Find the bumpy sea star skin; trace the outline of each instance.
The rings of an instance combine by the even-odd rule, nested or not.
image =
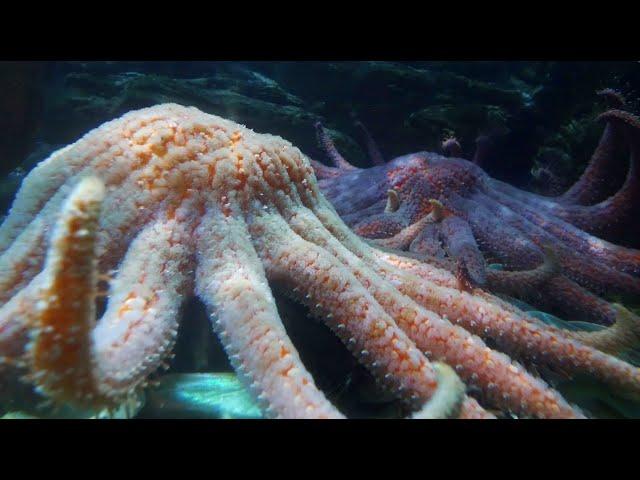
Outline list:
[[[169,104],[130,113],[104,125],[42,162],[26,179],[0,232],[0,291],[4,303],[0,310],[0,381],[22,375],[51,400],[96,408],[113,406],[130,398],[170,356],[183,301],[194,294],[202,299],[210,311],[213,328],[223,344],[234,368],[269,416],[292,418],[339,418],[343,416],[316,386],[283,327],[268,283],[292,292],[326,323],[381,384],[406,403],[416,418],[491,418],[479,403],[523,416],[569,418],[583,416],[554,390],[503,353],[490,349],[476,334],[486,336],[515,356],[559,368],[569,373],[589,373],[632,395],[640,394],[640,370],[603,352],[618,352],[628,331],[620,326],[596,335],[575,335],[543,326],[506,303],[482,291],[464,292],[454,287],[455,277],[445,270],[372,247],[349,230],[320,191],[309,160],[291,144],[278,137],[257,134],[243,126],[190,108]],[[97,282],[114,269],[105,312],[96,324]],[[467,394],[461,382],[474,388]]]
[[[277,137],[256,134],[243,126],[179,105],[163,105],[131,113],[104,125],[42,162],[25,180],[8,217],[0,229],[0,294],[3,304],[0,313],[0,378],[24,375],[44,395],[56,401],[97,408],[114,406],[132,396],[170,355],[178,325],[180,307],[186,297],[197,294],[211,310],[213,326],[224,345],[235,368],[269,416],[288,417],[338,418],[342,416],[316,387],[280,321],[267,279],[304,286],[303,300],[319,309],[340,338],[372,368],[380,381],[413,408],[415,418],[491,416],[466,394],[456,374],[444,364],[431,363],[345,266],[329,254],[292,231],[290,223],[295,211],[306,212],[321,199],[310,164],[293,145]],[[116,267],[105,314],[95,323],[98,280]],[[379,277],[372,283],[385,285]]]
[[[329,150],[335,168],[314,163],[320,187],[345,222],[357,233],[382,246],[426,255],[431,261],[448,257],[457,263],[449,268],[456,271],[461,285],[487,287],[507,293],[519,292],[519,296],[540,306],[558,308],[566,314],[579,315],[583,319],[609,324],[616,319],[615,309],[596,295],[606,292],[640,295],[640,251],[615,245],[593,235],[612,231],[629,223],[640,202],[640,121],[628,112],[614,108],[599,116],[607,124],[601,141],[586,171],[570,190],[557,198],[545,197],[521,190],[489,177],[477,164],[454,156],[444,157],[436,153],[421,152],[396,158],[383,165],[365,169],[344,168],[345,162],[325,134],[322,145]],[[609,198],[601,198],[610,188],[606,176],[616,158],[614,152],[626,143],[630,151],[630,165],[623,186]],[[485,272],[485,258],[497,259],[511,270],[522,270],[521,274]],[[552,254],[559,267],[554,276],[540,266],[545,262],[545,251]],[[445,151],[457,155],[460,150],[458,142],[450,137],[441,145]],[[443,212],[439,221],[424,221],[433,210],[433,201],[438,201]],[[608,90],[601,92],[618,108],[624,100],[618,95]],[[533,283],[541,287],[533,291],[529,288]]]

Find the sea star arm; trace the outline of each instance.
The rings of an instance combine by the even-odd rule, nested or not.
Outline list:
[[[603,199],[602,192],[610,180],[611,170],[610,165],[614,159],[614,154],[617,141],[620,135],[611,124],[607,124],[601,139],[586,169],[576,183],[575,183],[558,199],[565,204],[584,205],[588,205]]]
[[[175,219],[160,215],[156,221],[149,224],[136,236],[123,259],[110,288],[109,301],[105,312],[93,330],[93,353],[95,364],[94,370],[98,379],[108,385],[108,394],[117,396],[132,390],[136,385],[145,385],[145,379],[159,368],[170,355],[177,333],[180,309],[185,297],[192,293],[193,271],[192,246],[188,229]]]
[[[22,290],[16,295],[0,309],[0,374],[6,371],[2,366],[13,367],[24,363],[23,354],[29,339],[30,322],[35,316],[35,305],[33,301],[34,296],[33,291],[35,287],[31,286]]]
[[[377,302],[353,273],[313,241],[307,241],[300,237],[277,215],[265,216],[256,219],[253,229],[254,235],[260,238],[261,252],[269,279],[296,291],[299,285],[304,284],[307,294],[300,299],[322,316],[327,324],[354,354],[372,373],[384,387],[401,398],[413,409],[424,411],[437,389],[438,382],[437,375],[431,364]],[[304,234],[295,227],[299,219],[293,218],[289,221],[298,234]],[[463,405],[461,414],[466,415],[467,408]],[[458,402],[454,394],[449,401]],[[305,230],[305,236],[313,233]]]
[[[75,185],[63,185],[77,168],[75,163],[66,163],[69,146],[55,152],[37,166],[26,176],[6,219],[0,227],[0,303],[5,302],[29,283],[42,268],[46,251],[46,237],[53,224],[61,206]]]
[[[366,126],[359,120],[355,122],[357,127],[361,130],[365,139],[365,143],[369,156],[369,157],[374,165],[382,165],[385,163],[384,158],[380,150],[372,136]]]
[[[616,311],[612,304],[592,293],[572,280],[563,275],[555,275],[546,282],[539,286],[536,303],[545,307],[555,308],[571,319],[580,320],[605,325],[611,325],[616,321],[617,315]],[[522,298],[526,300],[535,295],[535,291],[523,292]]]
[[[475,139],[476,148],[472,160],[473,163],[481,167],[485,164],[490,153],[491,148],[491,138],[487,135],[480,135]]]
[[[46,227],[46,220],[41,217],[33,220],[30,224],[7,249],[0,257],[0,304],[6,302],[29,283],[41,270],[45,255]]]
[[[481,202],[451,194],[449,203],[459,215],[464,215],[472,229],[474,236],[477,240],[483,252],[487,253],[505,263],[508,268],[515,269],[531,269],[543,263],[544,255],[539,247],[520,231],[514,227],[504,222],[497,216],[486,208]]]
[[[377,216],[372,220],[357,224],[356,230],[360,233],[366,232],[370,238],[369,242],[380,247],[398,250],[404,250],[413,246],[415,251],[422,248],[427,252],[435,254],[444,253],[440,238],[442,234],[439,224],[443,217],[442,204],[434,199],[430,200],[432,211],[414,223],[402,229],[393,236],[386,238],[374,238],[380,234],[380,230],[387,232],[398,227],[393,226],[394,219],[390,216],[400,208],[400,201],[396,190],[389,190],[387,205],[384,213],[389,217]]]
[[[409,246],[408,251],[417,254],[422,254],[430,257],[434,257],[443,259],[445,257],[446,253],[442,244],[440,226],[438,223],[431,223],[426,225],[414,239]]]
[[[353,230],[360,235],[370,239],[379,240],[393,238],[387,242],[382,241],[379,245],[391,246],[410,242],[418,234],[420,225],[415,226],[409,225],[407,220],[403,216],[399,214],[387,212],[382,213],[363,218],[361,216],[359,221],[353,226]]]
[[[331,179],[339,176],[341,171],[340,169],[322,164],[322,163],[312,159],[310,159],[310,163],[314,170],[316,176],[319,180],[328,178]]]
[[[586,169],[580,177],[558,200],[568,204],[578,204],[587,205],[603,199],[603,192],[606,188],[606,184],[611,181],[612,164],[615,160],[615,149],[620,139],[619,130],[608,121],[599,143]],[[612,108],[622,109],[625,103],[624,98],[616,92],[610,89],[605,89],[597,93],[607,98]]]
[[[613,326],[596,332],[572,332],[571,337],[575,338],[604,352],[614,355],[621,353],[622,351],[636,347],[640,342],[640,321],[637,316],[619,304],[614,304],[611,308],[615,311],[616,317],[616,321]]]
[[[450,136],[452,137],[447,138],[442,142],[441,147],[443,152],[445,156],[450,157],[462,157],[462,148],[459,142],[456,137]]]
[[[554,253],[549,248],[545,252],[544,261],[538,266],[529,270],[516,270],[512,271],[487,269],[487,285],[491,291],[495,291],[522,298],[526,298],[530,293],[538,291],[546,286],[559,272],[559,267],[557,259]]]
[[[484,258],[478,247],[470,226],[466,221],[459,217],[452,215],[446,217],[441,223],[440,227],[444,245],[446,250],[451,258],[455,259],[456,263],[456,274],[460,282],[468,288],[472,285],[481,286],[486,283],[486,267]]]
[[[412,415],[413,419],[438,419],[455,418],[459,417],[461,407],[465,409],[476,407],[469,402],[463,406],[466,397],[465,392],[465,386],[453,369],[444,363],[434,362],[433,367],[437,375],[438,385],[435,391],[429,400],[422,409]],[[464,418],[472,418],[476,415],[468,415]]]
[[[313,243],[321,245],[351,269],[360,282],[365,284],[377,302],[395,319],[399,326],[419,348],[435,358],[457,367],[456,371],[466,382],[480,387],[489,402],[507,409],[524,412],[536,416],[573,416],[578,415],[565,401],[541,382],[528,375],[523,369],[513,366],[507,357],[486,347],[480,339],[442,319],[437,315],[422,308],[394,289],[395,281],[386,280],[364,265],[358,254],[369,260],[366,246],[352,233],[333,221],[326,207],[318,206],[313,210],[322,224],[317,224],[314,216],[298,212],[299,224],[298,233],[309,237]],[[495,391],[496,387],[502,392],[509,392],[505,397],[498,396]],[[523,404],[528,396],[531,403]]]
[[[629,143],[631,152],[630,167],[624,184],[620,190],[611,197],[600,203],[590,206],[553,204],[542,210],[559,218],[554,224],[559,225],[566,222],[581,230],[594,234],[601,234],[614,228],[616,224],[624,224],[623,220],[628,220],[640,201],[640,168],[638,164],[640,160],[640,121],[634,116],[624,111],[612,110],[601,115],[623,132]],[[497,190],[494,197],[502,202],[506,201],[509,207],[526,216],[541,226],[545,225],[540,219],[540,206],[534,205],[519,198],[510,198],[502,192]]]
[[[581,229],[593,234],[602,234],[618,225],[624,225],[637,210],[637,206],[640,202],[640,119],[626,112],[618,110],[612,110],[600,116],[609,120],[610,124],[614,124],[622,131],[630,147],[630,166],[624,184],[620,190],[612,196],[598,204],[590,206],[575,206],[559,207],[551,211],[561,218]]]
[[[609,243],[589,235],[566,222],[538,217],[532,212],[528,215],[519,215],[510,208],[508,198],[497,201],[479,192],[472,197],[493,213],[502,221],[521,231],[537,245],[551,245],[557,253],[561,265],[566,274],[582,285],[586,285],[599,291],[615,291],[632,294],[640,294],[640,281],[633,276],[640,271],[640,253],[636,250],[626,249]],[[590,255],[590,262],[584,262],[584,255]]]
[[[198,266],[196,273],[196,292],[205,302],[211,311],[213,327],[222,342],[237,373],[257,399],[268,416],[286,418],[342,418],[341,414],[331,404],[316,386],[311,376],[304,366],[281,321],[262,266],[249,238],[249,234],[243,221],[226,216],[212,207],[199,227]]]
[[[352,170],[357,168],[344,159],[344,157],[339,153],[331,139],[321,123],[317,122],[315,125],[317,135],[319,143],[334,165],[336,167],[343,170]]]
[[[488,285],[493,291],[514,295],[540,306],[552,306],[571,316],[599,323],[610,324],[615,320],[615,314],[608,304],[562,275],[558,275],[560,260],[554,250],[554,244],[543,244],[541,249],[522,232],[514,227],[501,221],[499,217],[492,213],[479,201],[457,197],[453,203],[460,211],[464,211],[484,252],[496,257],[508,267],[523,270],[505,271],[488,271],[489,278]],[[544,234],[539,241],[544,242],[544,238],[553,238]],[[505,243],[504,238],[510,239]],[[566,254],[563,260],[567,261]]]
[[[385,248],[398,249],[402,250],[408,248],[421,232],[433,222],[427,215],[415,223],[404,228],[393,236],[388,238],[372,239],[370,241],[371,243]]]
[[[605,118],[607,122],[599,143],[590,160],[585,170],[577,181],[563,194],[558,197],[547,197],[521,190],[506,183],[496,180],[492,181],[495,188],[535,207],[543,209],[552,209],[559,204],[570,205],[589,205],[604,200],[611,189],[611,184],[622,184],[624,176],[618,180],[616,176],[619,169],[615,168],[616,159],[615,155],[617,147],[622,143],[622,132],[610,120]],[[617,92],[610,89],[605,89],[597,93],[606,98],[611,109],[623,109],[625,104],[624,98]]]
[[[514,309],[506,308],[499,303],[490,301],[489,297],[473,296],[468,293],[432,283],[430,275],[423,275],[423,265],[417,261],[403,258],[396,262],[392,255],[388,253],[384,256],[396,266],[423,279],[421,283],[409,278],[400,281],[399,289],[422,305],[448,318],[453,322],[482,337],[491,339],[511,354],[521,356],[532,361],[553,365],[569,373],[588,372],[613,386],[618,387],[635,395],[640,395],[640,369],[600,351],[595,347],[599,346],[616,351],[622,347],[619,342],[614,349],[587,333],[575,337],[573,333],[544,325],[526,318],[524,314]],[[637,316],[633,323],[625,321],[620,324],[616,333],[612,331],[609,338],[637,338]]]
[[[33,379],[40,389],[56,400],[98,408],[116,404],[144,383],[147,377],[160,366],[170,351],[177,329],[177,317],[184,291],[188,287],[189,267],[186,237],[177,223],[163,219],[146,227],[133,242],[111,287],[112,293],[106,312],[95,327],[95,300],[97,279],[95,249],[97,225],[104,187],[99,180],[89,177],[80,182],[66,201],[56,225],[43,274],[35,279],[36,305],[29,323],[37,326],[37,332],[27,350]]]
[[[50,203],[53,195],[63,184],[75,169],[75,164],[69,163],[66,153],[70,149],[70,145],[53,153],[45,160],[39,163],[25,178],[8,215],[7,220],[0,225],[0,253],[4,253],[14,241],[33,220],[45,204]],[[61,204],[63,198],[59,196],[53,203]]]

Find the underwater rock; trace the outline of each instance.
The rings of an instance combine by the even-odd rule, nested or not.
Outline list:
[[[287,82],[288,88],[302,98],[322,98],[327,104],[319,113],[335,121],[337,128],[355,138],[357,130],[350,121],[351,112],[363,120],[385,152],[391,157],[403,152],[420,150],[439,145],[444,133],[441,128],[423,129],[424,125],[413,124],[409,119],[415,112],[433,105],[448,105],[452,112],[465,111],[468,105],[494,106],[505,111],[509,115],[524,107],[526,99],[522,94],[509,86],[477,80],[446,71],[448,67],[430,68],[427,61],[421,69],[408,63],[371,61],[367,62],[306,62],[301,64],[287,63],[280,65],[258,64],[255,68],[263,69],[282,83]],[[456,128],[471,132],[466,139],[471,145],[477,134],[478,122],[456,123]],[[362,166],[361,159],[345,155],[353,165]]]
[[[276,82],[257,72],[236,69],[235,75],[229,72],[209,77],[183,79],[136,72],[129,72],[107,75],[95,75],[91,73],[68,73],[58,91],[51,96],[47,112],[46,127],[42,132],[43,139],[50,142],[67,143],[87,130],[127,111],[170,102],[193,106],[246,125],[257,131],[267,131],[287,138],[309,151],[314,148],[313,124],[323,118],[304,105],[301,99],[287,92]],[[348,154],[355,157],[365,157],[356,142],[343,133],[332,131],[331,135],[339,146]]]
[[[464,142],[466,149],[465,158],[471,158],[475,145],[473,141],[478,134],[477,125],[484,125],[488,131],[500,131],[507,130],[508,114],[502,107],[495,105],[472,104],[460,105],[446,104],[442,105],[432,105],[410,114],[406,121],[406,126],[414,130],[418,130],[433,138],[442,137],[444,132],[468,141]]]

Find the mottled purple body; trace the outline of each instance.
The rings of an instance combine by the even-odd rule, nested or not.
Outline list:
[[[556,274],[539,278],[535,290],[523,293],[523,285],[512,285],[508,288],[507,282],[494,282],[537,304],[555,307],[584,319],[610,322],[615,316],[609,304],[595,295],[605,293],[640,294],[640,251],[615,245],[594,235],[604,236],[629,223],[640,207],[640,122],[628,112],[611,110],[601,116],[607,123],[603,136],[585,173],[565,194],[558,197],[546,197],[521,190],[490,177],[478,165],[464,159],[445,157],[436,153],[422,152],[406,155],[368,169],[327,167],[314,162],[321,188],[346,223],[362,236],[372,239],[385,239],[385,244],[393,246],[396,238],[398,247],[431,257],[452,259],[462,280],[476,286],[488,286],[495,274],[486,270],[485,259],[503,263],[508,270],[537,270],[545,261],[545,256],[551,254],[559,267]],[[615,161],[614,152],[625,143],[631,154],[627,177],[614,195],[606,197],[609,166]],[[433,200],[443,207],[440,217],[416,230],[413,226],[433,211]],[[534,274],[520,277],[527,285],[536,279]]]

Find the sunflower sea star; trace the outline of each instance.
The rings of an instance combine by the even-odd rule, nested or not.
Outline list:
[[[176,334],[181,303],[192,294],[201,298],[210,310],[213,328],[225,347],[234,368],[267,415],[275,417],[338,418],[342,415],[316,386],[281,324],[269,284],[291,291],[328,325],[383,386],[406,403],[416,417],[491,418],[481,404],[523,416],[572,418],[583,416],[554,390],[503,353],[489,348],[474,332],[492,337],[499,347],[513,355],[574,373],[587,372],[630,394],[640,395],[640,370],[600,350],[618,350],[618,337],[610,331],[579,337],[538,324],[513,307],[478,289],[472,293],[458,290],[450,272],[370,246],[349,230],[320,192],[310,162],[297,148],[279,137],[257,134],[245,127],[192,108],[168,104],[129,113],[90,132],[79,141],[51,155],[26,177],[0,233],[0,381],[23,375],[39,392],[55,401],[99,409],[116,405],[130,398],[169,357]],[[97,282],[114,269],[105,312],[96,323]],[[470,397],[461,381],[475,388]]]
[[[611,90],[600,91],[614,108],[599,116],[606,124],[601,141],[583,175],[566,193],[558,197],[545,197],[518,189],[488,176],[478,165],[483,155],[475,155],[473,162],[462,159],[460,146],[455,138],[449,138],[441,145],[447,157],[429,151],[406,155],[367,169],[353,168],[336,150],[320,124],[316,125],[320,140],[336,168],[313,162],[322,190],[345,222],[359,234],[384,247],[426,255],[429,261],[456,272],[460,284],[466,287],[481,286],[520,297],[539,306],[559,309],[564,314],[604,324],[615,322],[616,309],[597,295],[605,293],[640,295],[640,251],[616,245],[593,235],[610,233],[629,223],[640,202],[640,120],[620,108],[624,105],[622,97]],[[615,151],[626,143],[631,153],[630,165],[625,182],[615,194],[607,198],[611,183],[607,176],[616,160]],[[487,270],[485,259],[497,259],[510,270],[501,272]],[[438,211],[438,218],[433,218],[434,209]]]

